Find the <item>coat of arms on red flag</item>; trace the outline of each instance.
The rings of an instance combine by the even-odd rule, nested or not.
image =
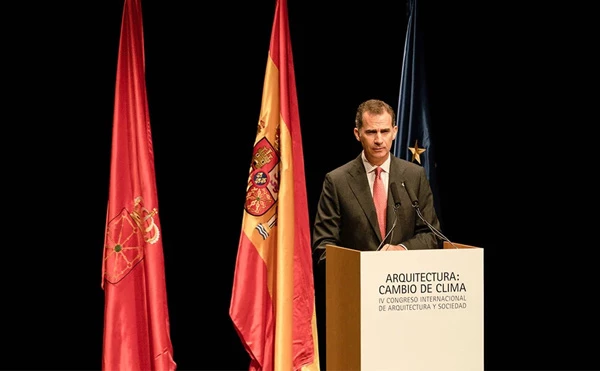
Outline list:
[[[150,211],[144,207],[142,198],[138,196],[134,202],[134,207],[132,213],[125,208],[107,224],[105,251],[105,268],[104,275],[107,281],[111,283],[116,283],[126,276],[144,257],[144,250],[147,243],[152,244],[156,243],[160,237],[160,231],[154,221],[154,217],[157,213],[156,208]]]

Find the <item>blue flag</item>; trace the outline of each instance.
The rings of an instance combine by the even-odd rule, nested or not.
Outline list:
[[[408,0],[408,19],[404,50],[397,115],[398,134],[393,146],[393,152],[395,156],[420,165],[424,167],[433,192],[435,208],[439,218],[441,221],[441,211],[439,206],[440,198],[436,183],[436,167],[430,130],[430,124],[425,73],[425,65],[422,35],[419,31],[419,25],[417,5],[418,0]]]

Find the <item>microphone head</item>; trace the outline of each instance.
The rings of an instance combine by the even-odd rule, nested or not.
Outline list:
[[[408,195],[413,207],[418,207],[419,202],[418,201],[418,200],[414,195],[411,190],[408,189],[408,187],[406,187],[405,183],[403,180],[402,185],[403,187],[407,193],[407,195]]]
[[[392,182],[390,186],[391,187],[391,191],[395,206],[398,207],[401,205],[400,197],[398,192],[398,188],[395,182]]]

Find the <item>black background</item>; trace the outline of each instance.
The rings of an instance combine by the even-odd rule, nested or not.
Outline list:
[[[453,241],[485,248],[485,365],[488,370],[580,370],[597,368],[597,322],[593,303],[596,292],[594,155],[593,119],[581,113],[590,103],[588,91],[595,89],[586,72],[587,56],[598,44],[588,43],[586,11],[559,4],[506,4],[498,2],[421,2],[433,141],[436,146],[443,232]],[[2,369],[51,369],[92,370],[101,368],[104,298],[100,285],[109,174],[114,88],[123,0],[24,4],[22,9],[6,6],[4,16],[12,27],[4,35],[5,84],[4,187],[5,197],[3,335],[5,342]],[[249,361],[229,319],[228,310],[250,158],[256,130],[275,2],[196,2],[144,0],[143,5],[148,96],[154,146],[174,356],[180,370],[245,370]],[[377,97],[397,106],[407,10],[404,1],[328,2],[289,0],[289,13],[305,159],[307,191],[312,219],[325,173],[355,157],[361,149],[352,134],[355,109],[364,100]],[[322,277],[316,269],[317,299],[322,300]],[[318,321],[324,321],[322,302],[318,302]]]

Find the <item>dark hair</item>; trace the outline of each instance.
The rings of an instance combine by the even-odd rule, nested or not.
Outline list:
[[[371,114],[380,115],[386,112],[390,114],[392,121],[392,126],[395,126],[395,113],[392,107],[388,104],[383,101],[376,99],[370,99],[360,104],[357,109],[355,121],[356,128],[361,129],[363,125],[362,118],[364,113],[367,112]]]

